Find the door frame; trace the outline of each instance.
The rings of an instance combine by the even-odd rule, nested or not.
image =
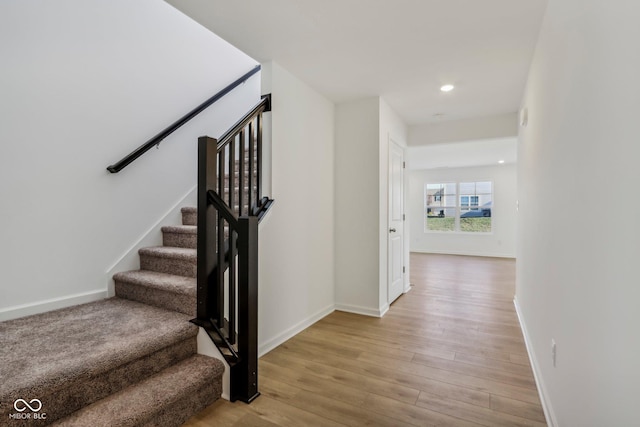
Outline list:
[[[405,186],[406,182],[405,171],[405,156],[406,152],[405,147],[390,135],[388,137],[388,150],[387,197],[388,202],[387,211],[387,288],[387,303],[389,305],[401,295],[406,292],[406,274],[408,273],[405,267],[407,264],[405,247],[406,241],[406,221],[406,202],[405,197],[406,191]],[[401,234],[401,253],[403,269],[402,276],[402,281],[398,295],[392,295],[393,270],[392,247],[392,238],[394,234],[388,230],[398,227],[398,220],[392,220],[392,176],[393,172],[392,167],[392,150],[399,149],[402,153],[402,162],[401,187],[400,194],[401,200],[402,220],[400,220]]]

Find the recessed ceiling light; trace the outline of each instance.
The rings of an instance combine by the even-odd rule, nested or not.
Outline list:
[[[440,90],[444,92],[448,92],[454,89],[454,86],[450,84],[446,84],[441,87]]]
[[[506,162],[503,160],[499,160],[498,162],[499,164],[503,164]]]

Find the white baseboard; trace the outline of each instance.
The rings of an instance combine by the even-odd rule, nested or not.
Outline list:
[[[390,307],[391,306],[387,303],[379,309],[379,313],[380,313],[378,317],[382,317],[389,311]]]
[[[194,186],[156,221],[153,225],[138,238],[136,242],[119,257],[111,266],[106,269],[105,274],[106,288],[109,296],[115,296],[115,285],[113,279],[115,273],[124,271],[135,270],[139,268],[139,259],[138,250],[145,247],[162,245],[162,238],[161,227],[168,225],[177,225],[181,224],[181,208],[188,205],[193,206],[195,202],[197,186]]]
[[[408,282],[405,286],[405,287],[403,291],[404,294],[408,293],[412,288],[412,285],[409,283]]]
[[[41,313],[80,304],[92,302],[107,298],[107,291],[103,289],[101,290],[95,290],[83,293],[76,294],[64,297],[56,298],[38,302],[0,309],[0,321],[4,321]]]
[[[388,304],[378,309],[346,304],[335,304],[335,310],[340,311],[363,315],[374,317],[381,317],[387,312],[389,308]]]
[[[548,397],[548,393],[541,375],[538,364],[527,330],[526,325],[522,316],[519,305],[515,297],[513,301],[523,335],[527,351],[531,365],[545,417],[549,427],[557,427],[558,425],[555,415]]]
[[[515,259],[517,255],[513,254],[489,253],[484,252],[462,251],[449,251],[427,250],[416,250],[412,249],[410,252],[414,253],[437,254],[450,255],[473,256],[479,257],[502,258],[508,258]]]
[[[333,303],[323,309],[296,324],[274,337],[263,343],[259,343],[258,354],[261,357],[278,346],[318,321],[333,312],[335,309]]]

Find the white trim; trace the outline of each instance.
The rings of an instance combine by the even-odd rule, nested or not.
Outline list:
[[[404,292],[406,274],[405,269],[406,264],[405,255],[407,232],[405,220],[406,218],[405,163],[406,154],[405,147],[400,144],[388,133],[387,138],[387,207],[387,223],[383,232],[386,237],[386,273],[387,278],[386,285],[386,309],[382,308],[380,318],[386,313],[390,304]],[[391,264],[393,263],[392,250],[392,242],[390,230],[393,222],[400,223],[397,227],[401,227],[401,248],[400,253],[402,258],[401,263],[403,267],[401,288],[399,294],[393,298],[391,294],[393,269]],[[401,208],[403,219],[394,221],[392,219],[392,202],[391,198],[393,189],[392,180],[392,155],[395,148],[399,149],[402,154],[402,162],[403,166],[401,170],[402,175],[401,179],[402,191],[400,192],[401,198]]]
[[[466,251],[455,251],[421,250],[417,250],[413,249],[410,252],[416,253],[433,254],[457,255],[468,256],[489,257],[494,258],[505,258],[516,259],[516,256],[512,254],[505,254],[495,253]]]
[[[332,313],[335,309],[334,303],[301,321],[274,337],[263,343],[259,344],[258,349],[258,356],[261,357],[289,339],[293,337],[326,316]]]
[[[197,336],[197,353],[200,354],[215,358],[223,362],[225,368],[222,377],[222,392],[221,397],[226,400],[230,400],[230,368],[227,362],[216,346],[203,328],[199,326],[199,330]]]
[[[161,228],[166,225],[176,225],[181,224],[181,207],[188,205],[194,205],[195,201],[197,186],[194,186],[170,208],[149,228],[139,237],[137,241],[118,258],[111,266],[106,269],[105,274],[106,288],[109,296],[115,296],[115,287],[113,279],[113,275],[118,272],[138,269],[139,264],[139,259],[138,250],[144,247],[162,245],[162,237]]]
[[[533,347],[529,337],[525,323],[516,297],[513,301],[523,335],[532,370],[547,423],[551,427],[559,426],[550,401],[548,398],[548,393],[543,380],[535,354],[533,351]]]
[[[20,305],[7,308],[0,310],[0,321],[4,321],[22,317],[54,310],[64,308],[75,305],[97,301],[107,298],[107,294],[106,290],[102,289],[72,295],[64,297],[55,298],[34,303]]]
[[[389,310],[390,309],[390,305],[391,304],[387,303],[379,309],[379,317],[383,317]]]
[[[387,312],[389,308],[388,303],[378,309],[374,309],[366,307],[344,304],[335,304],[335,311],[340,311],[363,315],[375,317],[381,317]]]
[[[407,283],[406,282],[405,287],[403,291],[404,294],[408,293],[412,288],[412,287],[411,283]]]

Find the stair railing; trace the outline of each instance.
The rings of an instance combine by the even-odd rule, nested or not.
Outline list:
[[[197,251],[198,255],[197,274],[197,317],[194,322],[205,329],[218,347],[230,366],[230,401],[241,400],[248,403],[258,397],[258,343],[257,338],[258,318],[258,223],[274,201],[262,195],[262,114],[270,110],[270,95],[266,95],[261,101],[218,140],[207,136],[198,138],[198,211],[197,224],[198,230]]]
[[[245,82],[260,70],[262,66],[258,65],[246,73],[209,98],[143,144],[117,162],[107,167],[107,170],[112,173],[117,173],[155,146],[158,147],[161,142],[171,134],[216,102],[229,93],[234,89]]]

